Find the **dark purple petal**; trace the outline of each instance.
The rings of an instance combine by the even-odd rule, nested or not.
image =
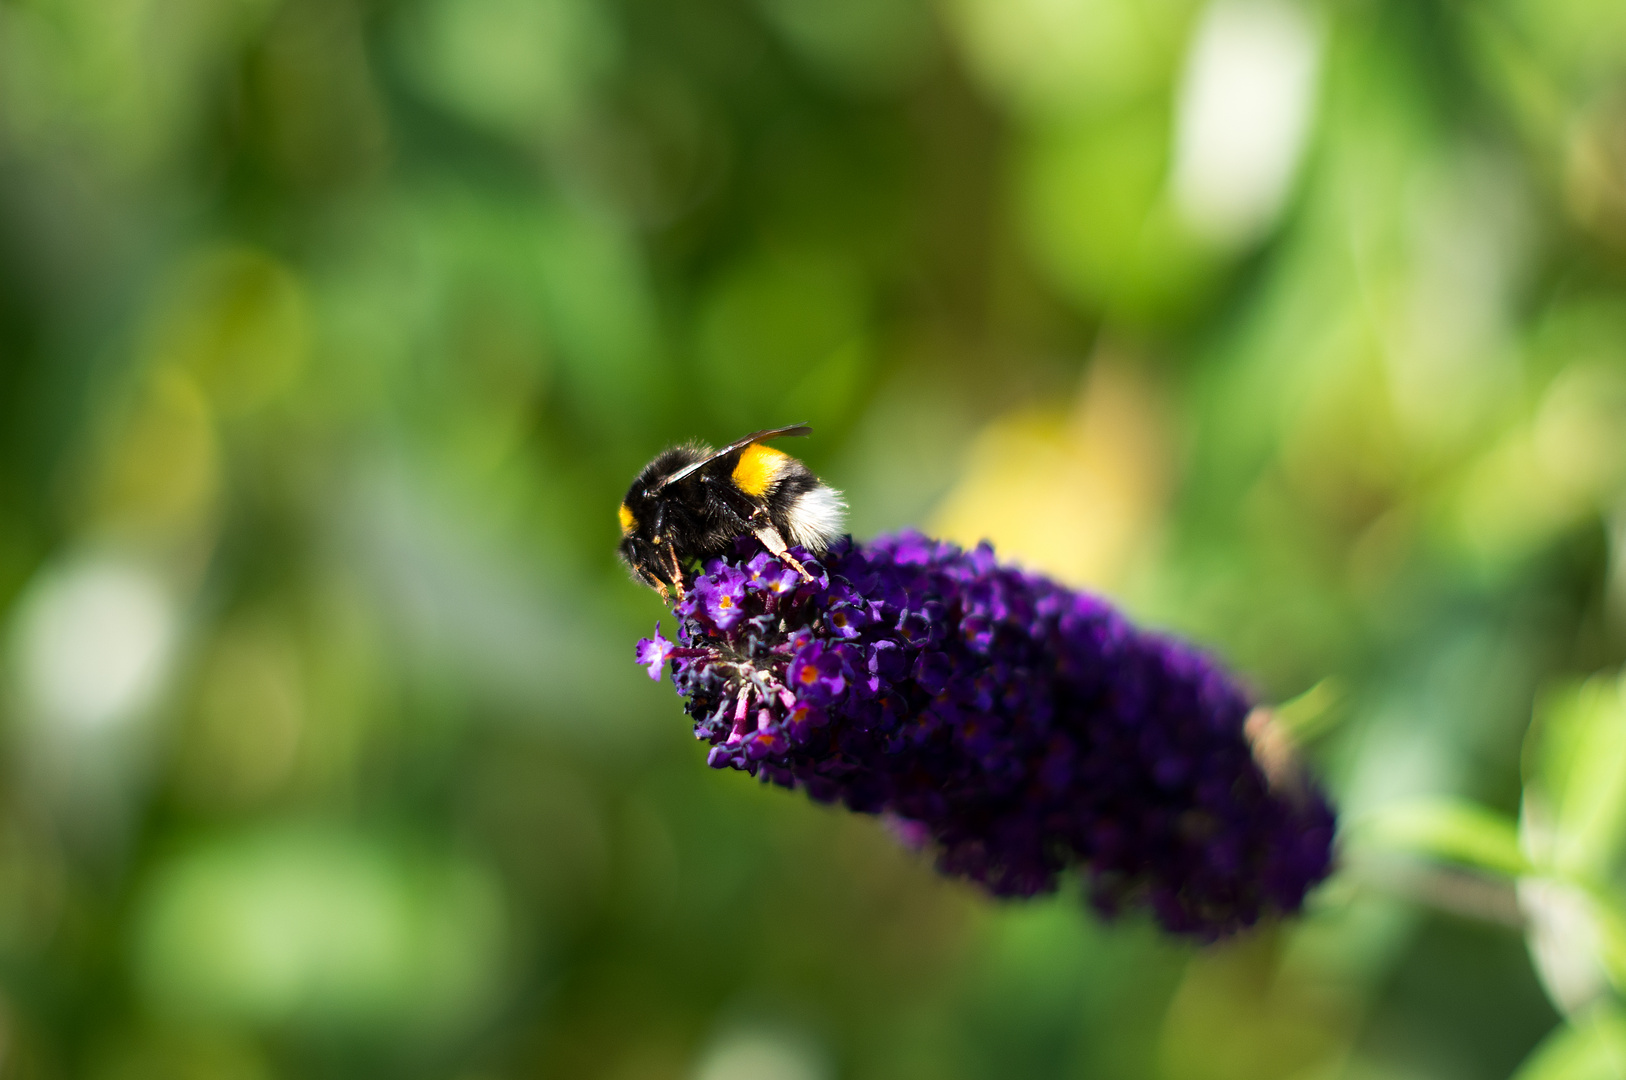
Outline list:
[[[826,626],[834,636],[846,640],[857,639],[871,620],[865,606],[842,604],[829,611],[825,617]]]
[[[827,702],[840,695],[845,688],[844,665],[839,654],[822,640],[814,640],[799,651],[789,665],[787,682],[792,692],[800,699],[815,703]]]

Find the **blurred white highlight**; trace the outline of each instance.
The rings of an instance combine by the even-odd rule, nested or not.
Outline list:
[[[1539,979],[1553,1004],[1568,1016],[1578,1015],[1608,990],[1608,977],[1600,957],[1605,943],[1591,900],[1575,886],[1552,880],[1528,877],[1519,879],[1516,887],[1519,905],[1528,922],[1527,946]]]
[[[12,641],[16,675],[23,706],[38,725],[68,735],[94,735],[121,726],[148,706],[162,686],[173,651],[177,621],[173,600],[156,576],[136,563],[99,555],[44,569],[30,584],[16,611]]]
[[[820,1047],[811,1041],[792,1033],[760,1028],[750,1028],[732,1032],[720,1038],[701,1056],[693,1075],[695,1080],[833,1080],[834,1071]]]
[[[1199,19],[1186,60],[1176,118],[1172,184],[1175,203],[1184,220],[1199,234],[1220,244],[1235,245],[1254,239],[1270,226],[1280,211],[1301,158],[1312,114],[1321,43],[1319,28],[1302,9],[1284,0],[1215,0]]]

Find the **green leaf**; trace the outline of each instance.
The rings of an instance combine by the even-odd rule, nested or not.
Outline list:
[[[1618,989],[1626,986],[1626,917],[1620,909],[1620,897],[1612,890],[1582,885],[1583,889],[1590,902],[1590,909],[1598,935],[1599,959],[1612,984]]]
[[[1604,878],[1617,859],[1626,836],[1626,701],[1619,679],[1597,677],[1548,697],[1543,703],[1526,742],[1525,769],[1530,792],[1551,812],[1551,860],[1558,870],[1577,877]]]
[[[1514,876],[1526,874],[1533,869],[1519,846],[1516,825],[1506,816],[1465,801],[1450,799],[1429,799],[1395,804],[1377,809],[1354,826],[1354,831],[1375,846],[1426,856],[1479,869]]]
[[[1626,1076],[1626,1019],[1612,1005],[1600,1007],[1556,1029],[1536,1048],[1515,1073],[1512,1080],[1620,1080]]]

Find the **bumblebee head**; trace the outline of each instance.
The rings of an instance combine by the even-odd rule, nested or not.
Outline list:
[[[705,459],[710,450],[701,446],[681,446],[665,451],[646,466],[633,481],[617,511],[621,536],[617,552],[634,576],[665,594],[667,587],[677,587],[681,595],[681,566],[685,559],[679,549],[681,538],[677,536],[687,515],[682,505],[690,491],[686,485],[661,486],[662,481],[682,469]]]

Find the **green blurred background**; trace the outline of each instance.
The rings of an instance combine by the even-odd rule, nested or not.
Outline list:
[[[1607,0],[0,0],[0,766],[0,1076],[105,1080],[385,1077],[754,1080],[1081,1078],[1180,1080],[1574,1080],[1626,1076],[1620,859],[1626,844],[1626,707],[1614,670],[1626,654],[1626,4]],[[1162,940],[1139,919],[1102,927],[1072,894],[1005,906],[941,879],[869,821],[706,768],[673,695],[631,663],[661,608],[614,560],[615,506],[633,472],[666,443],[807,420],[817,434],[791,448],[849,497],[858,536],[909,524],[1001,551],[1216,649],[1280,715],[1345,810],[1342,869],[1301,919],[1207,951]]]

